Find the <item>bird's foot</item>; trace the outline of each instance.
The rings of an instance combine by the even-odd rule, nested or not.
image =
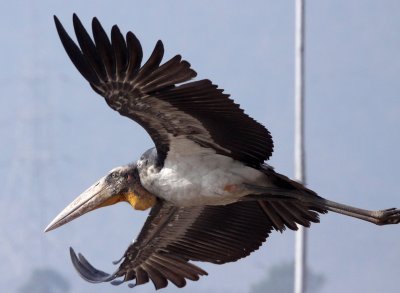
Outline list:
[[[374,212],[376,213],[375,216],[377,221],[376,224],[379,225],[396,224],[400,223],[400,209],[394,208],[389,208],[391,209],[387,209]]]

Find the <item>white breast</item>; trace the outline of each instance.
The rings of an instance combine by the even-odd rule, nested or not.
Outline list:
[[[185,138],[174,138],[170,146],[170,150],[164,163],[164,167],[158,172],[155,167],[151,167],[141,173],[140,174],[141,183],[145,188],[157,196],[181,206],[210,205],[215,205],[226,204],[234,202],[239,198],[247,194],[244,189],[231,189],[226,187],[247,183],[268,186],[267,177],[261,172],[245,165],[226,156],[216,154],[214,150],[209,148],[204,148],[193,142]],[[139,160],[138,164],[142,164]]]

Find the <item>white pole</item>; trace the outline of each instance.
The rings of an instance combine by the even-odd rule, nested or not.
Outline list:
[[[305,18],[305,0],[295,0],[295,180],[305,184],[305,162],[304,139],[304,79],[304,50]],[[305,228],[303,226],[299,226],[299,230],[295,233],[296,238],[295,249],[295,272],[294,293],[306,293],[306,250],[307,236]]]

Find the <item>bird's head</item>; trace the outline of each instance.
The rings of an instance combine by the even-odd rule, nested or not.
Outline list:
[[[73,220],[86,213],[98,208],[108,206],[123,201],[128,202],[134,209],[143,210],[150,208],[156,203],[156,197],[147,191],[141,184],[136,164],[133,164],[116,168],[110,171],[109,174],[99,180],[80,195],[62,211],[58,214],[54,220],[46,227],[45,232],[55,229]]]

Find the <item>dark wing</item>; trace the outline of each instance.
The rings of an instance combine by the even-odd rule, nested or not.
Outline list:
[[[164,52],[162,41],[158,41],[148,61],[141,67],[142,49],[140,43],[133,33],[128,32],[125,39],[117,26],[113,26],[111,32],[111,41],[96,18],[92,20],[93,41],[75,14],[73,18],[74,27],[79,46],[74,43],[56,17],[55,21],[58,33],[65,49],[72,62],[96,92],[104,97],[109,106],[121,114],[138,122],[150,135],[156,146],[161,162],[167,156],[172,140],[185,138],[195,142],[202,146],[215,149],[217,153],[229,156],[241,161],[251,166],[258,166],[272,155],[273,147],[273,142],[270,134],[266,128],[251,118],[220,89],[208,80],[202,80],[191,82],[186,82],[196,76],[196,72],[190,68],[190,64],[183,60],[179,54],[160,66]]]
[[[270,221],[256,202],[249,202],[237,203],[225,206],[209,206],[185,208],[179,208],[161,200],[152,210],[139,236],[130,246],[124,254],[124,258],[118,270],[114,273],[109,275],[95,269],[86,261],[82,255],[77,256],[72,252],[71,256],[75,267],[82,277],[88,281],[93,282],[111,281],[122,276],[122,282],[136,280],[135,285],[146,283],[151,279],[157,289],[165,287],[169,280],[178,287],[184,287],[187,279],[197,281],[200,276],[208,274],[205,271],[189,262],[190,260],[199,261],[205,261],[218,264],[235,261],[248,255],[263,243],[272,229],[272,225]]]
[[[224,206],[209,206],[185,208],[180,208],[160,200],[151,211],[147,220],[137,239],[130,245],[123,257],[122,262],[117,271],[110,275],[96,269],[80,254],[76,255],[71,248],[71,257],[74,265],[81,277],[90,282],[110,282],[115,285],[130,281],[135,281],[131,286],[143,284],[151,280],[157,289],[165,287],[169,281],[179,287],[185,286],[186,279],[196,281],[203,275],[208,275],[205,271],[188,261],[204,261],[219,264],[235,261],[248,255],[259,248],[268,236],[272,229],[283,231],[285,225],[291,229],[297,229],[296,222],[309,227],[310,221],[318,223],[318,215],[298,202],[285,202],[281,200],[276,202],[270,201],[259,201],[239,202]]]

